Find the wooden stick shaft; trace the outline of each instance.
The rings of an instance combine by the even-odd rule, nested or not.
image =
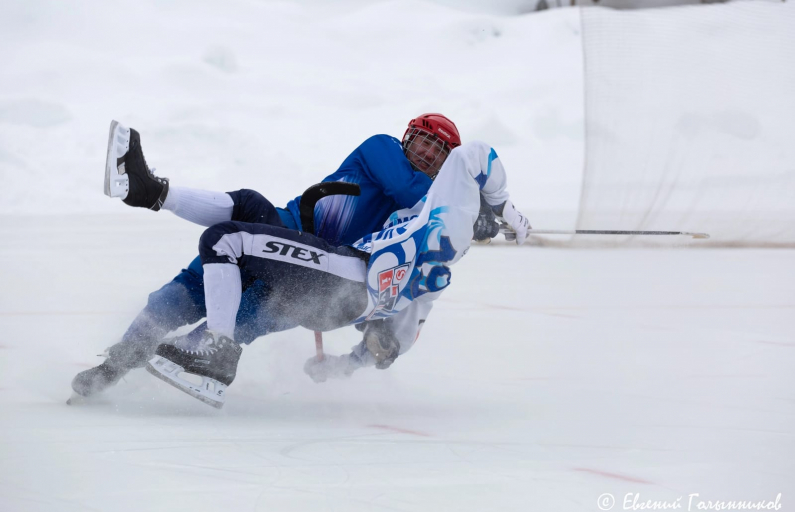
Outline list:
[[[324,357],[323,346],[322,332],[318,331],[314,331],[315,342],[317,358],[319,360],[323,360]]]

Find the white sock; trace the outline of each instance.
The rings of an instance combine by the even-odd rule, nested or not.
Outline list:
[[[232,199],[228,194],[224,193],[193,189],[182,187],[170,187],[165,201],[162,208],[170,211],[181,218],[206,227],[222,222],[231,220],[234,203]]]
[[[207,314],[207,328],[218,333],[233,339],[237,313],[241,302],[242,286],[239,266],[229,263],[212,263],[203,265],[204,275],[205,298]]]

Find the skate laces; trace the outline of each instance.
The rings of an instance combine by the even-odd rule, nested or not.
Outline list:
[[[154,180],[159,183],[159,184],[164,185],[169,182],[168,178],[162,177],[160,177],[155,174],[156,169],[157,168],[153,167],[150,169],[144,159],[144,163],[147,170],[148,175]]]
[[[231,341],[227,337],[217,334],[211,331],[206,331],[199,345],[194,348],[186,349],[185,351],[193,355],[197,355],[201,356],[208,355],[212,355],[225,346],[228,341]]]

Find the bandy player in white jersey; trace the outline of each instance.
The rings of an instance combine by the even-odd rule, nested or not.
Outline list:
[[[515,210],[509,200],[504,170],[493,148],[481,142],[471,142],[453,150],[443,166],[426,196],[412,208],[396,211],[386,223],[382,231],[367,236],[353,244],[355,248],[370,254],[366,277],[368,296],[368,306],[354,324],[377,319],[390,319],[391,330],[401,347],[401,353],[409,349],[418,335],[422,324],[433,306],[433,302],[450,283],[451,275],[450,267],[465,255],[471,243],[474,223],[478,216],[481,193],[489,204],[504,207],[500,213],[512,219],[522,233],[522,243],[525,237],[527,223],[523,216]]]
[[[146,367],[152,374],[217,408],[224,404],[226,387],[233,381],[242,349],[233,339],[236,317],[245,283],[260,280],[269,286],[269,309],[297,324],[316,331],[326,331],[354,324],[365,336],[350,354],[309,359],[304,369],[315,381],[347,376],[360,367],[373,366],[384,369],[412,347],[436,300],[451,283],[451,268],[469,249],[482,198],[515,230],[517,244],[523,244],[530,226],[526,218],[513,207],[506,189],[506,174],[493,148],[483,142],[470,142],[451,150],[426,196],[412,208],[396,211],[379,232],[368,235],[349,246],[336,247],[313,235],[256,221],[271,214],[274,207],[257,192],[243,190],[226,194],[198,191],[191,193],[191,209],[196,210],[198,201],[206,203],[200,208],[203,223],[210,215],[216,222],[203,233],[198,247],[204,271],[204,286],[207,309],[207,330],[200,346],[181,346],[179,339],[174,343],[160,345]],[[214,209],[213,205],[221,195],[230,197],[234,203],[231,216],[226,209]],[[180,376],[184,372],[202,377],[201,386]],[[176,212],[186,211],[166,198],[164,208]],[[156,179],[147,168],[140,174],[141,180]],[[180,201],[186,194],[175,194],[175,201]],[[130,177],[130,187],[137,180]]]

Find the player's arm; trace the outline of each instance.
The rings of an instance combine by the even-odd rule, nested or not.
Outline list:
[[[507,179],[505,170],[495,150],[486,143],[475,141],[456,149],[465,151],[466,164],[471,174],[480,185],[482,198],[492,209],[497,216],[502,217],[517,234],[516,242],[520,245],[525,241],[528,231],[531,227],[527,218],[513,206],[507,188]]]
[[[396,315],[384,320],[369,321],[356,325],[357,330],[363,331],[363,340],[353,347],[350,353],[339,356],[327,355],[320,361],[315,357],[308,359],[303,370],[316,382],[322,382],[330,378],[347,378],[357,369],[374,366],[379,369],[389,368],[396,359],[410,349],[416,341],[432,307],[431,298],[427,300],[415,300],[405,309]]]
[[[386,369],[401,355],[407,352],[412,347],[419,336],[421,329],[427,318],[433,305],[432,299],[436,294],[427,294],[422,297],[414,300],[410,305],[395,315],[386,319],[363,323],[363,340],[353,350],[363,366],[374,366],[379,369]]]

